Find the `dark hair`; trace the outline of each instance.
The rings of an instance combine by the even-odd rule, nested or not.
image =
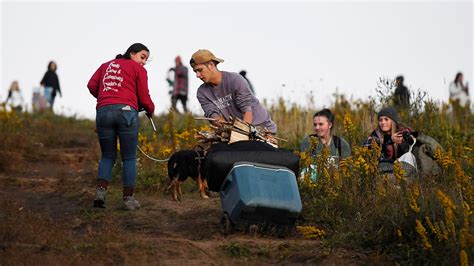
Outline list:
[[[203,63],[204,65],[208,67],[210,65],[208,64],[212,64],[216,67],[218,62],[213,60]]]
[[[122,54],[118,54],[116,57],[116,59],[122,58],[127,59],[131,59],[131,53],[137,53],[143,50],[149,52],[149,49],[144,45],[140,43],[134,43],[129,47],[123,55]]]
[[[318,116],[322,116],[326,117],[329,121],[330,122],[334,125],[334,122],[335,118],[333,114],[329,109],[325,108],[315,113],[313,117],[314,118]]]
[[[51,68],[54,63],[57,67],[57,65],[54,61],[50,61],[48,64],[48,70],[53,70]]]
[[[404,78],[401,74],[400,76],[398,76],[397,75],[396,80],[400,82],[400,84],[403,84],[404,80]]]
[[[454,83],[457,84],[461,81],[459,81],[460,76],[464,75],[460,72],[458,72],[455,77]]]

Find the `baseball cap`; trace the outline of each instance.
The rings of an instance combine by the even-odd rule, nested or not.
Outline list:
[[[190,65],[193,67],[198,64],[202,64],[210,61],[214,61],[218,63],[224,62],[224,60],[219,58],[215,57],[213,53],[208,50],[204,49],[200,49],[193,54],[190,61]]]

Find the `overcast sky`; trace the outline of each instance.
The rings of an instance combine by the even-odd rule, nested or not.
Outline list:
[[[375,95],[378,77],[394,77],[403,73],[408,88],[426,90],[435,101],[448,101],[448,86],[458,71],[463,72],[473,95],[473,1],[455,2],[386,2],[360,2],[354,1],[316,2],[205,2],[111,1],[83,2],[1,1],[1,32],[0,101],[4,101],[11,81],[18,80],[27,103],[31,105],[32,88],[38,87],[50,60],[56,61],[63,97],[57,98],[55,110],[69,115],[74,114],[90,118],[95,116],[95,99],[89,94],[86,84],[100,64],[125,51],[132,43],[141,42],[150,48],[151,60],[147,65],[150,93],[159,113],[170,108],[169,89],[165,79],[168,68],[173,66],[175,55],[181,55],[187,66],[192,52],[203,48],[211,50],[216,55],[226,61],[218,66],[222,70],[237,72],[245,68],[248,77],[253,84],[258,98],[272,100],[283,96],[287,101],[306,105],[310,94],[315,98],[317,108],[330,105],[331,96],[336,90],[356,99]],[[189,106],[196,113],[202,112],[195,96],[200,82],[190,68],[190,83]]]

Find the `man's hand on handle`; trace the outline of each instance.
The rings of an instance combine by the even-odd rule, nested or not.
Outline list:
[[[212,118],[216,120],[210,122],[215,126],[220,127],[222,127],[223,123],[226,122],[226,121],[222,115],[219,115],[215,114],[217,115],[212,115]]]

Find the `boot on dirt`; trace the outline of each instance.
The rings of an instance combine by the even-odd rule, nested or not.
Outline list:
[[[124,199],[124,208],[128,210],[135,210],[140,208],[140,204],[135,198],[132,194],[131,196],[125,196]]]
[[[107,192],[106,188],[102,187],[97,187],[96,190],[96,195],[93,203],[93,207],[98,208],[105,208],[106,190]]]

